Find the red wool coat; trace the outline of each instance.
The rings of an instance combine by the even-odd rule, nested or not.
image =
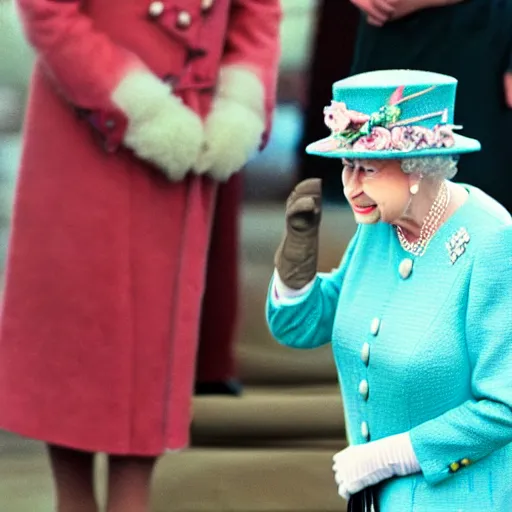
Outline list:
[[[0,325],[0,428],[44,441],[83,450],[123,454],[157,455],[168,449],[178,449],[187,445],[199,318],[216,185],[209,177],[190,174],[183,181],[171,182],[159,170],[139,158],[122,143],[130,120],[112,101],[113,90],[130,71],[142,66],[173,85],[173,92],[203,118],[208,114],[221,67],[237,63],[255,72],[264,87],[267,130],[274,101],[279,48],[278,36],[281,13],[278,0],[215,0],[211,6],[203,0],[107,0],[18,0],[25,30],[39,57],[34,73],[24,135],[24,145],[16,197]]]

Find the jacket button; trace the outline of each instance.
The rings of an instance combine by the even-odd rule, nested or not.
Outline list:
[[[371,334],[375,336],[378,334],[381,322],[379,318],[378,319],[377,317],[373,319],[371,323],[370,330]]]
[[[178,27],[184,29],[184,28],[188,28],[191,24],[191,16],[189,12],[185,11],[182,11],[178,13],[177,20],[176,22]]]
[[[458,462],[454,462],[449,465],[449,467],[450,471],[454,473],[458,471],[460,468],[460,464]]]
[[[359,392],[363,399],[366,400],[368,399],[369,391],[369,385],[367,380],[365,379],[364,379],[360,382],[359,387]]]
[[[155,1],[150,4],[149,9],[149,15],[154,18],[156,18],[160,16],[164,11],[165,7],[164,3],[160,1]]]
[[[368,366],[369,359],[370,353],[370,347],[369,343],[365,342],[362,347],[361,354],[361,358],[364,364]]]
[[[215,0],[202,0],[201,5],[201,7],[203,11],[207,11],[210,10],[213,5],[214,1]]]
[[[361,424],[361,434],[363,438],[367,441],[369,440],[370,436],[369,429],[368,425],[366,421],[363,421]]]
[[[401,278],[405,280],[406,279],[410,276],[413,268],[413,264],[414,264],[413,260],[409,258],[404,258],[399,265],[399,273]]]

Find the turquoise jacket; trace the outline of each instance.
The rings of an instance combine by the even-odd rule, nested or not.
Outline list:
[[[512,505],[512,218],[501,206],[478,189],[467,187],[470,197],[438,230],[422,257],[416,259],[402,249],[392,227],[388,224],[360,225],[348,247],[339,268],[328,274],[319,274],[307,295],[279,304],[270,293],[267,299],[267,320],[273,336],[284,345],[301,349],[312,349],[331,342],[341,387],[349,442],[359,444],[409,431],[422,472],[385,481],[380,494],[381,512],[510,512]]]

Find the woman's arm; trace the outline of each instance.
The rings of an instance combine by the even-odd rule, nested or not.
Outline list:
[[[93,20],[82,12],[80,0],[57,1],[53,0],[17,0],[25,35],[34,48],[41,63],[57,89],[68,103],[81,111],[85,111],[88,121],[105,136],[105,145],[113,150],[120,142],[131,148],[139,157],[154,164],[165,172],[172,180],[180,180],[196,160],[202,143],[202,122],[196,114],[184,106],[167,85],[151,72],[137,56],[111,40],[108,35],[96,29]]]
[[[421,0],[426,4],[425,7],[439,7],[460,3],[468,0]]]
[[[510,71],[505,72],[504,80],[505,96],[508,107],[512,109],[512,61],[511,64]]]
[[[391,18],[394,19],[399,19],[421,10],[429,8],[443,7],[459,3],[467,0],[397,0],[395,6],[394,12]],[[375,0],[379,2],[383,0]]]
[[[438,7],[442,7],[455,4],[460,3],[468,0],[398,0],[397,4],[401,10],[406,10],[408,5],[412,12],[423,9],[427,8]]]
[[[512,52],[509,65],[507,70],[504,76],[504,81],[505,97],[508,107],[512,109]]]
[[[503,228],[481,247],[474,263],[469,292],[466,322],[466,339],[468,354],[473,369],[471,383],[472,399],[438,417],[413,428],[410,433],[413,448],[427,482],[433,484],[448,478],[455,472],[512,442],[512,245],[512,224]],[[448,379],[446,392],[450,393]]]
[[[352,0],[350,1],[365,13],[369,24],[380,27],[390,20],[394,20],[402,18],[420,10],[428,8],[439,7],[460,3],[467,0]]]
[[[112,108],[111,94],[122,78],[131,70],[140,70],[145,68],[136,56],[113,42],[108,36],[95,28],[91,19],[81,12],[81,1],[17,0],[17,4],[25,34],[48,73],[54,80],[58,88],[70,103],[80,108],[91,110]]]
[[[319,273],[313,281],[304,287],[305,293],[293,293],[287,296],[279,295],[279,290],[276,286],[276,278],[277,270],[271,281],[267,297],[266,312],[267,321],[270,331],[277,341],[291,347],[301,349],[310,349],[319,347],[331,341],[335,315],[344,278],[357,242],[359,229],[350,242],[345,252],[339,268],[330,273]]]

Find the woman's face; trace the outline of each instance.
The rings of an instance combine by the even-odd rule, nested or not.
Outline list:
[[[343,159],[342,181],[345,195],[354,212],[356,223],[374,224],[380,220],[387,223],[393,224],[404,215],[410,203],[410,192],[411,178],[403,172],[399,160],[349,160]]]

